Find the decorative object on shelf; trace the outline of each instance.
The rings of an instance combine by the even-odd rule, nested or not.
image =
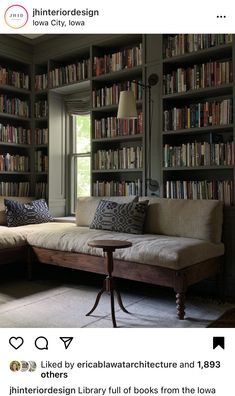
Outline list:
[[[150,191],[157,191],[159,188],[159,183],[155,180],[152,179],[151,170],[151,153],[152,131],[152,123],[153,105],[153,101],[152,97],[151,90],[153,86],[157,85],[159,79],[157,74],[151,74],[148,78],[148,84],[144,84],[139,82],[135,80],[133,81],[135,84],[140,86],[148,92],[148,140],[145,133],[145,139],[147,148],[148,158],[148,164],[147,169],[148,169],[146,182],[148,187]],[[134,119],[138,118],[137,110],[136,105],[136,101],[134,96],[133,91],[122,91],[120,94],[117,117],[119,119]]]

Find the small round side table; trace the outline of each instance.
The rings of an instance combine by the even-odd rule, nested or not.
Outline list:
[[[120,307],[125,313],[129,313],[125,308],[122,302],[121,296],[115,285],[114,279],[112,275],[114,265],[113,260],[113,252],[117,249],[132,247],[132,243],[127,241],[113,240],[94,240],[87,243],[91,247],[102,248],[106,255],[106,267],[107,275],[103,284],[103,288],[99,292],[96,298],[93,308],[85,315],[88,316],[93,313],[96,308],[97,307],[102,294],[105,292],[109,292],[111,301],[111,312],[113,327],[117,327],[115,315],[114,300],[114,291],[116,294],[118,303]]]

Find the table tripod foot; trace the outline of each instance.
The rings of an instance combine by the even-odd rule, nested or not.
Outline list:
[[[126,313],[130,314],[130,312],[126,310],[126,309],[123,304],[121,296],[118,290],[115,289],[116,294],[117,296],[117,300],[119,305],[123,312],[124,311]]]
[[[101,297],[101,296],[105,290],[104,288],[102,289],[101,289],[96,298],[96,299],[95,303],[93,307],[86,315],[87,316],[88,316],[93,313],[96,308],[98,305],[99,301]]]

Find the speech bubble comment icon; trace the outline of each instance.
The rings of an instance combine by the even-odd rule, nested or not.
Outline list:
[[[35,339],[35,345],[37,349],[42,350],[48,350],[48,342],[47,338],[43,336],[40,336]]]

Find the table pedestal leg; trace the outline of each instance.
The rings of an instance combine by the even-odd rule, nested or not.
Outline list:
[[[113,266],[113,256],[112,254],[114,250],[110,251],[111,250],[107,251],[106,250],[107,256],[107,261],[106,259],[107,266],[107,270],[108,274],[104,281],[103,286],[103,287],[99,292],[96,298],[95,303],[93,307],[86,315],[87,316],[94,312],[94,311],[97,307],[100,300],[102,294],[106,291],[110,293],[111,307],[111,315],[112,319],[113,327],[117,327],[115,315],[114,294],[114,292],[116,292],[117,300],[120,307],[125,313],[129,313],[125,308],[122,302],[121,296],[118,290],[116,289],[114,279],[112,276]]]

